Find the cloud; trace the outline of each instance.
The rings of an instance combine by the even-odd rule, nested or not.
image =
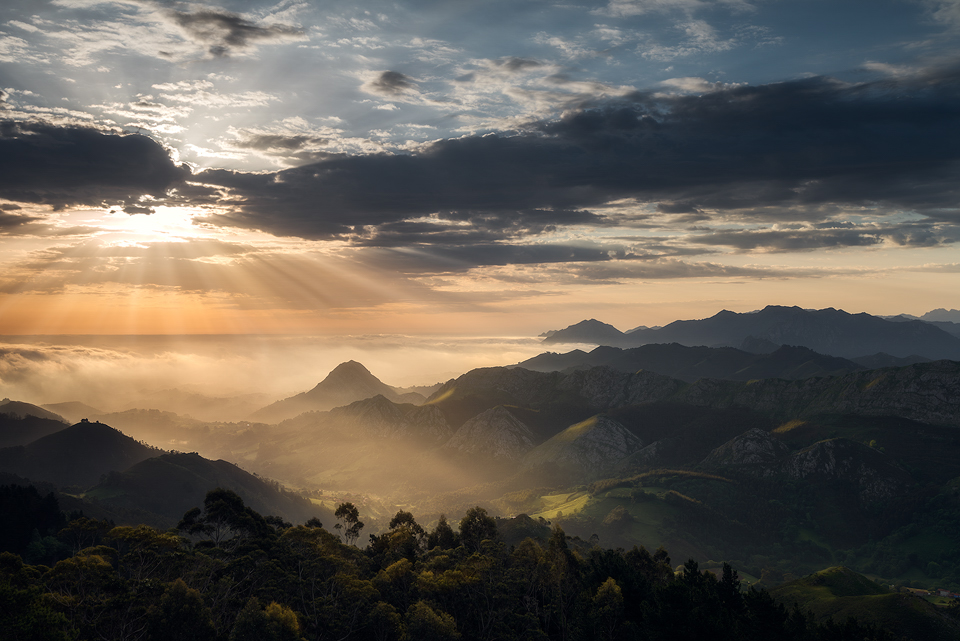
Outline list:
[[[16,122],[0,120],[0,197],[14,201],[47,204],[59,209],[73,204],[98,206],[104,203],[134,202],[142,195],[161,197],[171,188],[190,176],[190,170],[173,162],[165,149],[149,138],[141,135],[118,135],[87,127],[61,127],[41,122]]]
[[[213,170],[202,175],[205,182],[226,187],[239,204],[234,211],[218,219],[219,223],[263,230],[277,235],[310,238],[361,238],[404,221],[433,214],[480,231],[508,221],[519,230],[567,224],[609,223],[601,213],[569,215],[628,197],[640,203],[662,204],[661,210],[712,216],[739,216],[746,220],[825,219],[847,206],[863,207],[874,217],[906,210],[946,220],[957,215],[960,188],[955,179],[960,160],[960,75],[949,69],[906,80],[894,79],[851,85],[820,77],[756,86],[723,86],[701,95],[668,95],[644,93],[589,102],[557,119],[541,122],[514,134],[503,133],[436,141],[405,155],[334,156],[317,163],[266,175]]]
[[[287,25],[257,25],[238,15],[214,10],[202,10],[194,12],[171,11],[169,15],[174,23],[183,29],[189,38],[206,45],[213,56],[222,57],[228,55],[231,51],[247,49],[257,42],[270,41],[286,41],[303,38],[303,30]]]
[[[418,88],[416,84],[409,78],[400,72],[392,71],[384,71],[374,80],[366,84],[365,88],[369,91],[389,96],[397,96],[409,92],[416,92]]]

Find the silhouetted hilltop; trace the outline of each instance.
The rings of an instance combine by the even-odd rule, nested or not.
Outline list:
[[[61,486],[70,485],[88,487],[98,482],[103,475],[113,471],[126,469],[143,460],[157,455],[158,450],[142,444],[105,424],[82,421],[74,425],[36,440],[24,446],[0,449],[0,470],[13,473],[34,480],[48,481]]]
[[[803,346],[822,354],[850,358],[883,352],[899,357],[918,355],[933,359],[947,359],[960,360],[960,339],[932,324],[918,320],[893,321],[863,313],[853,314],[831,308],[819,310],[805,310],[798,307],[769,306],[757,312],[737,313],[724,310],[709,318],[700,320],[679,320],[657,329],[638,329],[618,338],[610,332],[610,338],[587,341],[583,335],[577,333],[578,342],[590,342],[622,347],[632,347],[653,343],[676,343],[689,346],[741,346],[747,339],[765,341],[780,345]],[[567,337],[572,335],[567,329],[553,333],[544,339],[545,343],[571,342]]]
[[[250,416],[250,420],[275,423],[309,411],[325,411],[371,397],[381,395],[393,401],[401,401],[401,396],[393,388],[383,383],[358,362],[348,361],[339,365],[329,373],[327,377],[311,390],[274,403],[255,412]],[[409,396],[402,399],[409,402]]]
[[[253,475],[224,460],[209,460],[195,453],[168,453],[141,461],[125,470],[111,473],[100,483],[87,492],[87,497],[116,508],[141,509],[156,514],[167,527],[172,527],[190,509],[202,503],[207,492],[218,487],[232,490],[243,498],[244,503],[262,514],[276,515],[299,524],[316,515],[326,524],[332,525],[335,520],[330,512],[300,496],[283,490],[279,485]]]
[[[849,360],[820,354],[803,347],[781,346],[771,353],[752,353],[733,348],[688,347],[677,343],[667,344],[652,344],[627,349],[605,346],[600,346],[588,353],[581,350],[575,350],[565,354],[545,353],[522,362],[517,366],[536,371],[562,371],[598,366],[608,366],[623,372],[647,370],[689,382],[702,378],[713,378],[744,381],[761,378],[801,379],[816,376],[833,376],[863,369],[863,366]]]

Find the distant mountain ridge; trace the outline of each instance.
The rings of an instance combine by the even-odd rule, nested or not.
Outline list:
[[[548,344],[563,343],[589,343],[619,347],[635,347],[651,343],[677,343],[688,346],[739,347],[749,340],[768,341],[777,345],[803,346],[822,354],[847,358],[854,358],[883,352],[899,357],[918,355],[926,358],[960,360],[960,338],[928,322],[917,320],[893,321],[864,313],[852,314],[837,309],[805,310],[798,307],[769,306],[753,313],[737,313],[724,310],[709,318],[698,320],[679,320],[657,329],[638,329],[627,334],[598,321],[585,321],[549,334],[543,342]]]
[[[801,379],[816,376],[833,376],[865,369],[862,365],[847,359],[819,354],[805,347],[781,346],[771,353],[757,354],[730,347],[690,347],[674,343],[670,344],[650,344],[628,349],[600,346],[588,353],[577,349],[565,354],[545,353],[518,363],[517,367],[538,371],[564,371],[600,366],[607,366],[625,372],[647,370],[689,382],[704,378],[712,378],[743,381],[765,378]]]

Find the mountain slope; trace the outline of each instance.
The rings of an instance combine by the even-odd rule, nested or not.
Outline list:
[[[142,444],[105,424],[81,421],[77,424],[36,440],[25,446],[0,449],[0,470],[36,480],[48,481],[60,485],[72,485],[88,487],[98,482],[101,476],[112,471],[123,470],[143,460],[157,455],[158,450]]]
[[[30,415],[24,416],[6,414],[0,413],[0,448],[25,445],[35,440],[66,428],[67,424],[59,420],[38,417]]]
[[[393,388],[383,383],[358,362],[348,361],[339,365],[322,381],[309,391],[282,400],[267,406],[255,412],[250,416],[250,420],[274,423],[290,418],[307,411],[325,411],[371,397],[381,395],[392,401],[398,401],[402,398]]]
[[[523,464],[524,468],[534,468],[554,463],[572,477],[594,477],[623,459],[633,454],[643,447],[644,443],[621,424],[605,416],[596,416],[567,428],[532,450],[524,457]]]

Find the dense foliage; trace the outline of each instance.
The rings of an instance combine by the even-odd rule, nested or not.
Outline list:
[[[57,535],[65,557],[50,566],[25,564],[17,554],[0,553],[0,628],[16,639],[219,640],[436,639],[796,639],[886,639],[886,633],[856,623],[817,625],[805,612],[786,610],[763,591],[742,590],[736,571],[724,564],[720,577],[700,570],[692,559],[675,573],[666,550],[604,550],[570,538],[556,525],[547,541],[528,539],[511,548],[499,540],[497,521],[480,508],[469,510],[456,531],[443,518],[428,532],[408,512],[398,512],[386,532],[372,537],[364,549],[349,545],[314,520],[300,527],[256,513],[233,492],[218,489],[207,494],[203,509],[190,510],[175,530],[120,526],[84,518],[75,519]],[[354,506],[345,504],[339,512],[344,540],[355,541],[361,527]]]

